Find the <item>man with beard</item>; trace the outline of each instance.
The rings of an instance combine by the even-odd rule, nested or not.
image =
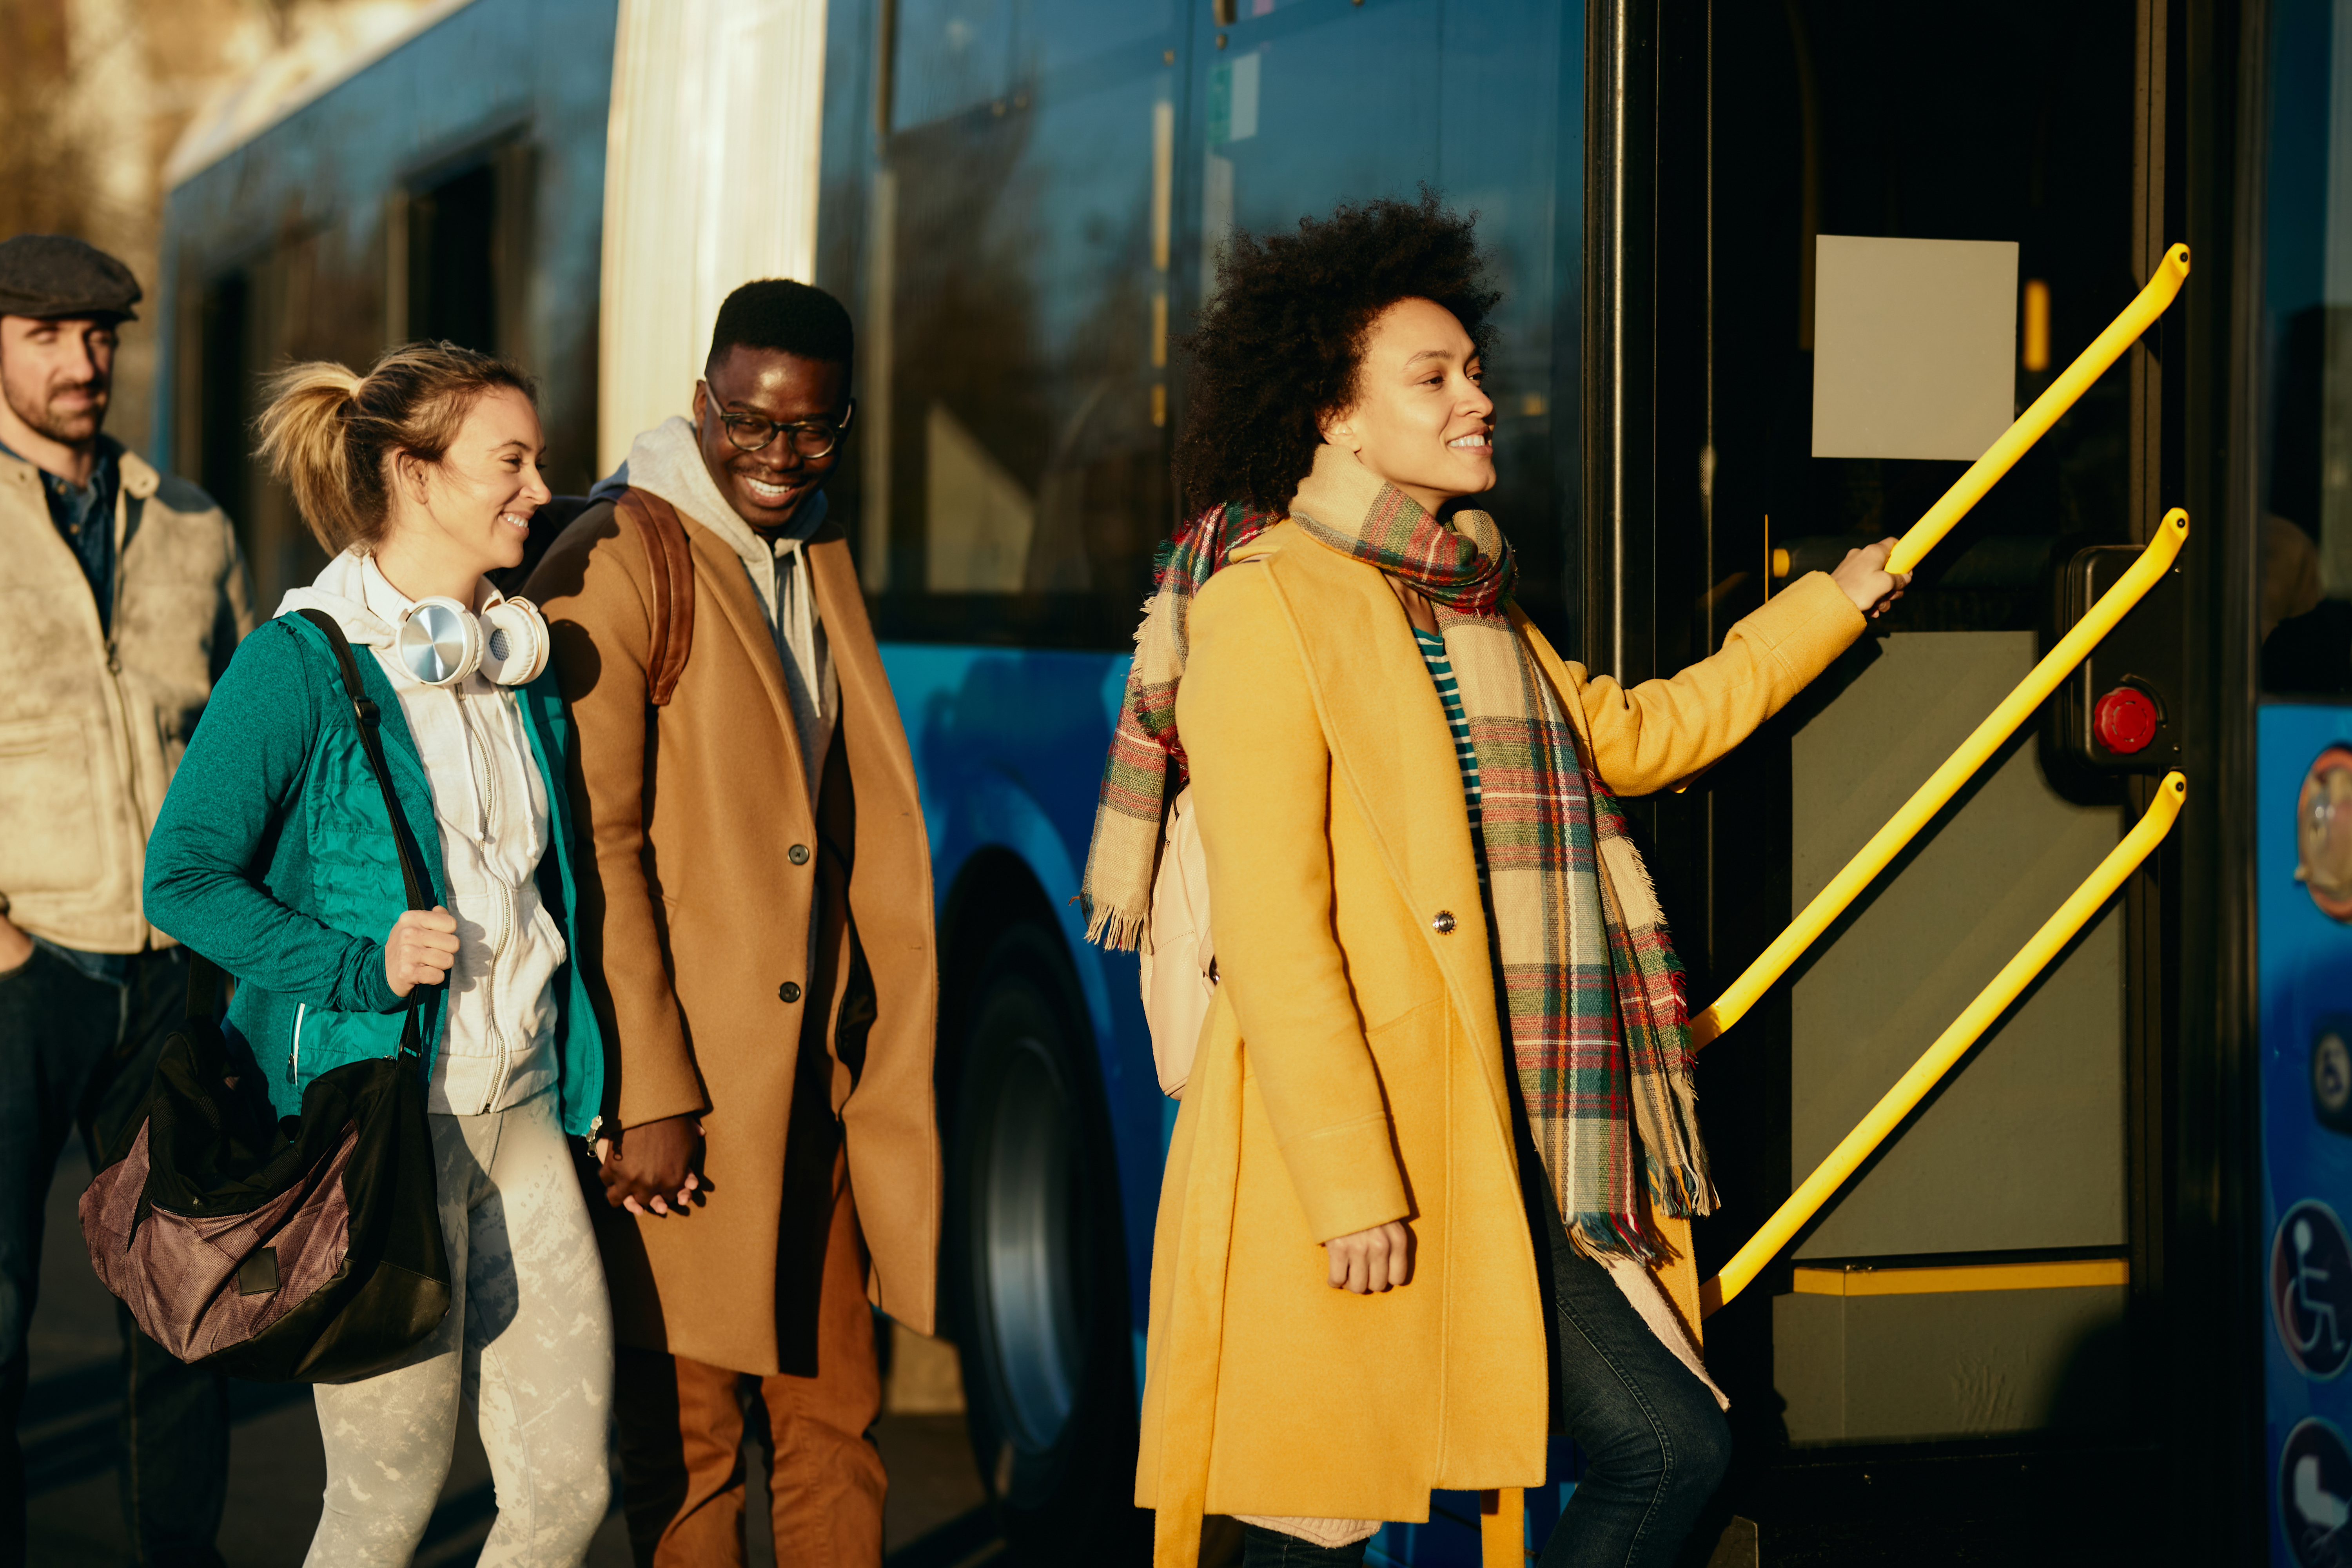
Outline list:
[[[623,1496],[638,1563],[683,1568],[744,1562],[744,1412],[764,1426],[777,1560],[822,1568],[877,1568],[885,1472],[866,1432],[880,1410],[870,1300],[919,1333],[931,1331],[940,1184],[931,1087],[935,990],[929,856],[908,743],[880,662],[845,539],[822,492],[852,419],[850,319],[831,295],[799,282],[747,283],[723,302],[691,411],[636,437],[624,474],[559,537],[529,584],[551,626],[554,661],[577,730],[576,816],[593,828],[594,857],[580,894],[581,956],[612,1052],[602,1134],[601,1240],[614,1303]]]
[[[0,1560],[23,1560],[26,1484],[16,1429],[27,1383],[26,1330],[37,1299],[46,1195],[68,1132],[78,1125],[93,1168],[122,1152],[163,1043],[186,1009],[185,953],[142,918],[141,890],[147,831],[213,686],[253,618],[232,524],[208,497],[102,435],[119,330],[142,292],[122,262],[70,237],[24,235],[0,244]],[[124,1376],[120,1489],[136,1562],[213,1565],[226,1481],[228,1415],[225,1378],[181,1363],[143,1336],[118,1303]]]

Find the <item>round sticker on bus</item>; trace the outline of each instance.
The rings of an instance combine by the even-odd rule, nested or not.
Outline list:
[[[2276,1331],[2289,1357],[2305,1375],[2321,1380],[2335,1378],[2352,1357],[2352,1243],[2334,1211],[2323,1202],[2306,1199],[2292,1206],[2282,1218],[2274,1233],[2268,1279]]]
[[[2296,805],[2297,879],[2324,914],[2340,921],[2352,921],[2352,748],[2338,743],[2325,750],[2308,770]]]
[[[2279,1525],[2293,1561],[2302,1568],[2337,1568],[2345,1562],[2343,1547],[2352,1534],[2346,1528],[2352,1521],[2352,1457],[2342,1435],[2330,1422],[2309,1416],[2291,1429],[2280,1455],[2277,1501]]]

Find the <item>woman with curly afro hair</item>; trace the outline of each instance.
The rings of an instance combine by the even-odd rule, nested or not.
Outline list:
[[[1160,1568],[1191,1568],[1204,1512],[1243,1520],[1245,1563],[1356,1563],[1381,1521],[1426,1520],[1431,1490],[1540,1486],[1552,1406],[1590,1462],[1542,1557],[1543,1567],[1668,1563],[1718,1482],[1729,1452],[1721,1397],[1699,1360],[1688,1220],[1715,1203],[1695,1110],[1682,975],[1616,797],[1662,789],[1709,767],[1831,663],[1904,584],[1883,570],[1891,539],[1798,582],[1730,631],[1722,651],[1675,677],[1629,688],[1560,659],[1513,604],[1514,557],[1497,521],[1462,503],[1494,487],[1493,404],[1480,385],[1492,309],[1472,226],[1428,197],[1369,203],[1265,238],[1235,237],[1191,347],[1197,372],[1178,468],[1196,515],[1164,553],[1105,778],[1084,891],[1092,935],[1151,953],[1148,995],[1163,1069],[1191,1052],[1165,1174],[1156,1239],[1137,1501],[1154,1510]],[[1212,917],[1197,938],[1171,913],[1154,942],[1155,891],[1181,881],[1198,843]],[[1163,999],[1189,986],[1206,1021],[1189,1036]]]

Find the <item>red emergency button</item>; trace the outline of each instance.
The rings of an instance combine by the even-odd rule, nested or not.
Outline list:
[[[2099,697],[2094,708],[2093,727],[2096,737],[2110,752],[2131,755],[2145,749],[2154,739],[2159,720],[2154,703],[2144,692],[2130,687],[2119,687]]]

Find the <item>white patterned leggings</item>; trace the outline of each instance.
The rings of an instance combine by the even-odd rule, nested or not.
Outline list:
[[[405,1568],[422,1542],[450,1466],[461,1401],[475,1408],[495,1482],[499,1515],[478,1561],[486,1568],[569,1568],[581,1563],[608,1506],[607,1431],[613,1377],[613,1339],[607,1286],[551,1089],[509,1110],[477,1116],[430,1115],[439,1210],[452,1275],[449,1316],[402,1366],[360,1382],[315,1389],[328,1469],[323,1510],[307,1568]]]

